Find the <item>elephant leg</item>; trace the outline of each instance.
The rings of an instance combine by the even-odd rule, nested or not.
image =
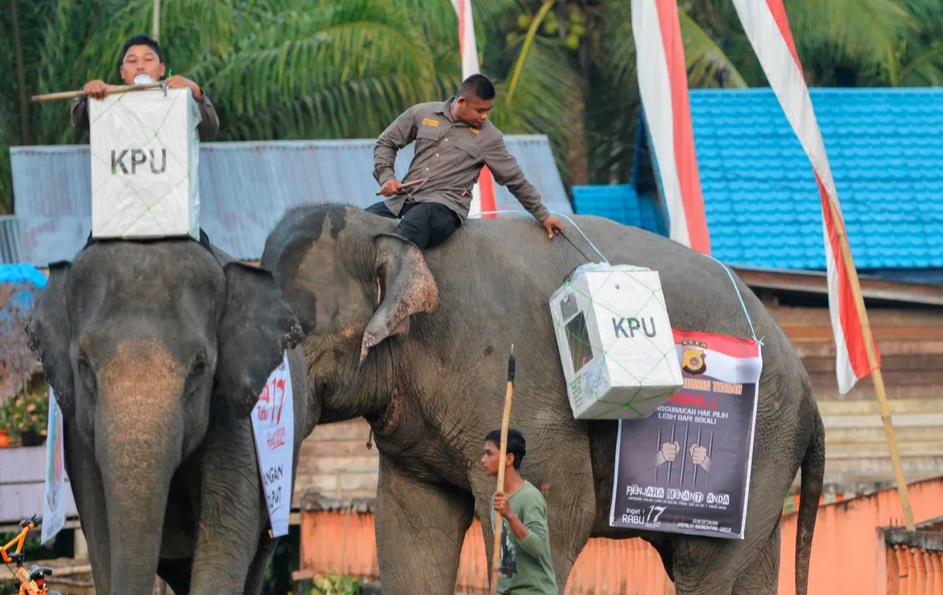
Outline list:
[[[268,566],[271,561],[279,540],[270,538],[266,533],[260,537],[255,556],[250,567],[243,592],[248,595],[261,593],[265,577],[265,573]]]
[[[739,594],[775,595],[778,591],[781,548],[781,541],[780,536],[781,524],[777,524],[775,529],[764,546],[758,553],[754,561],[736,581],[733,592]]]
[[[215,402],[211,408],[210,426],[201,453],[200,464],[198,528],[192,575],[192,591],[198,593],[239,593],[244,589],[249,568],[256,554],[260,535],[266,522],[251,426],[248,420],[240,421],[233,419],[224,402]]]
[[[74,421],[66,421],[64,431],[64,442],[65,462],[82,529],[88,546],[89,554],[96,591],[103,593],[111,593],[111,549],[103,480],[92,451],[88,449],[79,437]]]
[[[185,558],[177,559],[160,558],[158,566],[158,576],[166,582],[175,595],[186,595],[190,593],[190,582],[192,571],[192,559]]]
[[[427,483],[411,477],[409,473],[398,468],[381,453],[377,492],[376,537],[380,574],[384,592],[397,594],[421,592],[430,595],[452,595],[454,592],[461,552],[466,532],[472,521],[474,506],[471,496],[454,488]]]
[[[677,537],[673,543],[673,570],[676,595],[753,594],[777,593],[778,587],[778,575],[780,551],[779,518],[765,525],[765,531],[759,528],[751,535],[749,521],[745,540],[731,540],[701,537]]]

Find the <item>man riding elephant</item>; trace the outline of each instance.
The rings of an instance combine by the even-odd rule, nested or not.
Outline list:
[[[554,234],[564,230],[562,222],[542,205],[539,193],[526,179],[516,160],[507,149],[502,133],[487,119],[496,95],[494,86],[486,76],[475,74],[464,80],[456,96],[445,101],[415,105],[399,116],[378,138],[374,151],[374,176],[381,186],[380,193],[387,198],[368,207],[368,211],[382,217],[401,219],[395,232],[424,250],[441,244],[463,224],[469,213],[473,187],[483,167],[488,166],[496,181],[507,186],[524,207],[539,221],[552,240]],[[394,165],[397,151],[416,141],[415,154],[403,183],[395,177]]]

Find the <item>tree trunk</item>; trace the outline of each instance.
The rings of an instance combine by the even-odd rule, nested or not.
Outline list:
[[[28,145],[32,144],[32,136],[30,126],[30,107],[26,84],[25,65],[23,53],[23,42],[20,29],[17,0],[11,0],[13,32],[14,43],[15,47],[19,110],[21,121],[21,140],[23,144]]]
[[[569,173],[567,182],[571,185],[585,185],[589,183],[589,168],[586,142],[585,111],[585,100],[581,91],[569,107],[570,129],[572,134],[565,158],[566,168]]]

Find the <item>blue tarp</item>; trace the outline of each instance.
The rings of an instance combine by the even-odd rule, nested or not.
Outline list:
[[[47,279],[40,270],[29,264],[12,264],[8,265],[0,265],[0,285],[12,285],[20,289],[13,293],[8,304],[0,304],[0,332],[15,332],[15,329],[6,328],[11,318],[17,317],[14,311],[18,310],[21,316],[25,316],[35,299],[36,295],[45,285]]]

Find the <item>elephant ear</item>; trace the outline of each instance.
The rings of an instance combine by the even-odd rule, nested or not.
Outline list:
[[[228,400],[237,416],[243,418],[249,415],[269,377],[282,360],[284,351],[295,346],[301,340],[301,327],[272,275],[268,271],[233,262],[224,266],[226,281],[226,306],[217,331],[218,351],[214,392]]]
[[[70,355],[71,327],[66,306],[66,291],[71,264],[64,261],[50,264],[48,278],[45,286],[30,313],[26,328],[29,347],[41,362],[46,380],[52,387],[65,417],[70,419],[74,412],[75,406],[73,372]]]
[[[437,310],[439,301],[438,288],[421,252],[415,245],[394,235],[380,234],[373,239],[376,257],[376,274],[382,297],[378,307],[364,331],[360,362],[364,361],[370,349],[397,332],[401,325],[405,324],[410,315],[423,312],[432,313]]]

